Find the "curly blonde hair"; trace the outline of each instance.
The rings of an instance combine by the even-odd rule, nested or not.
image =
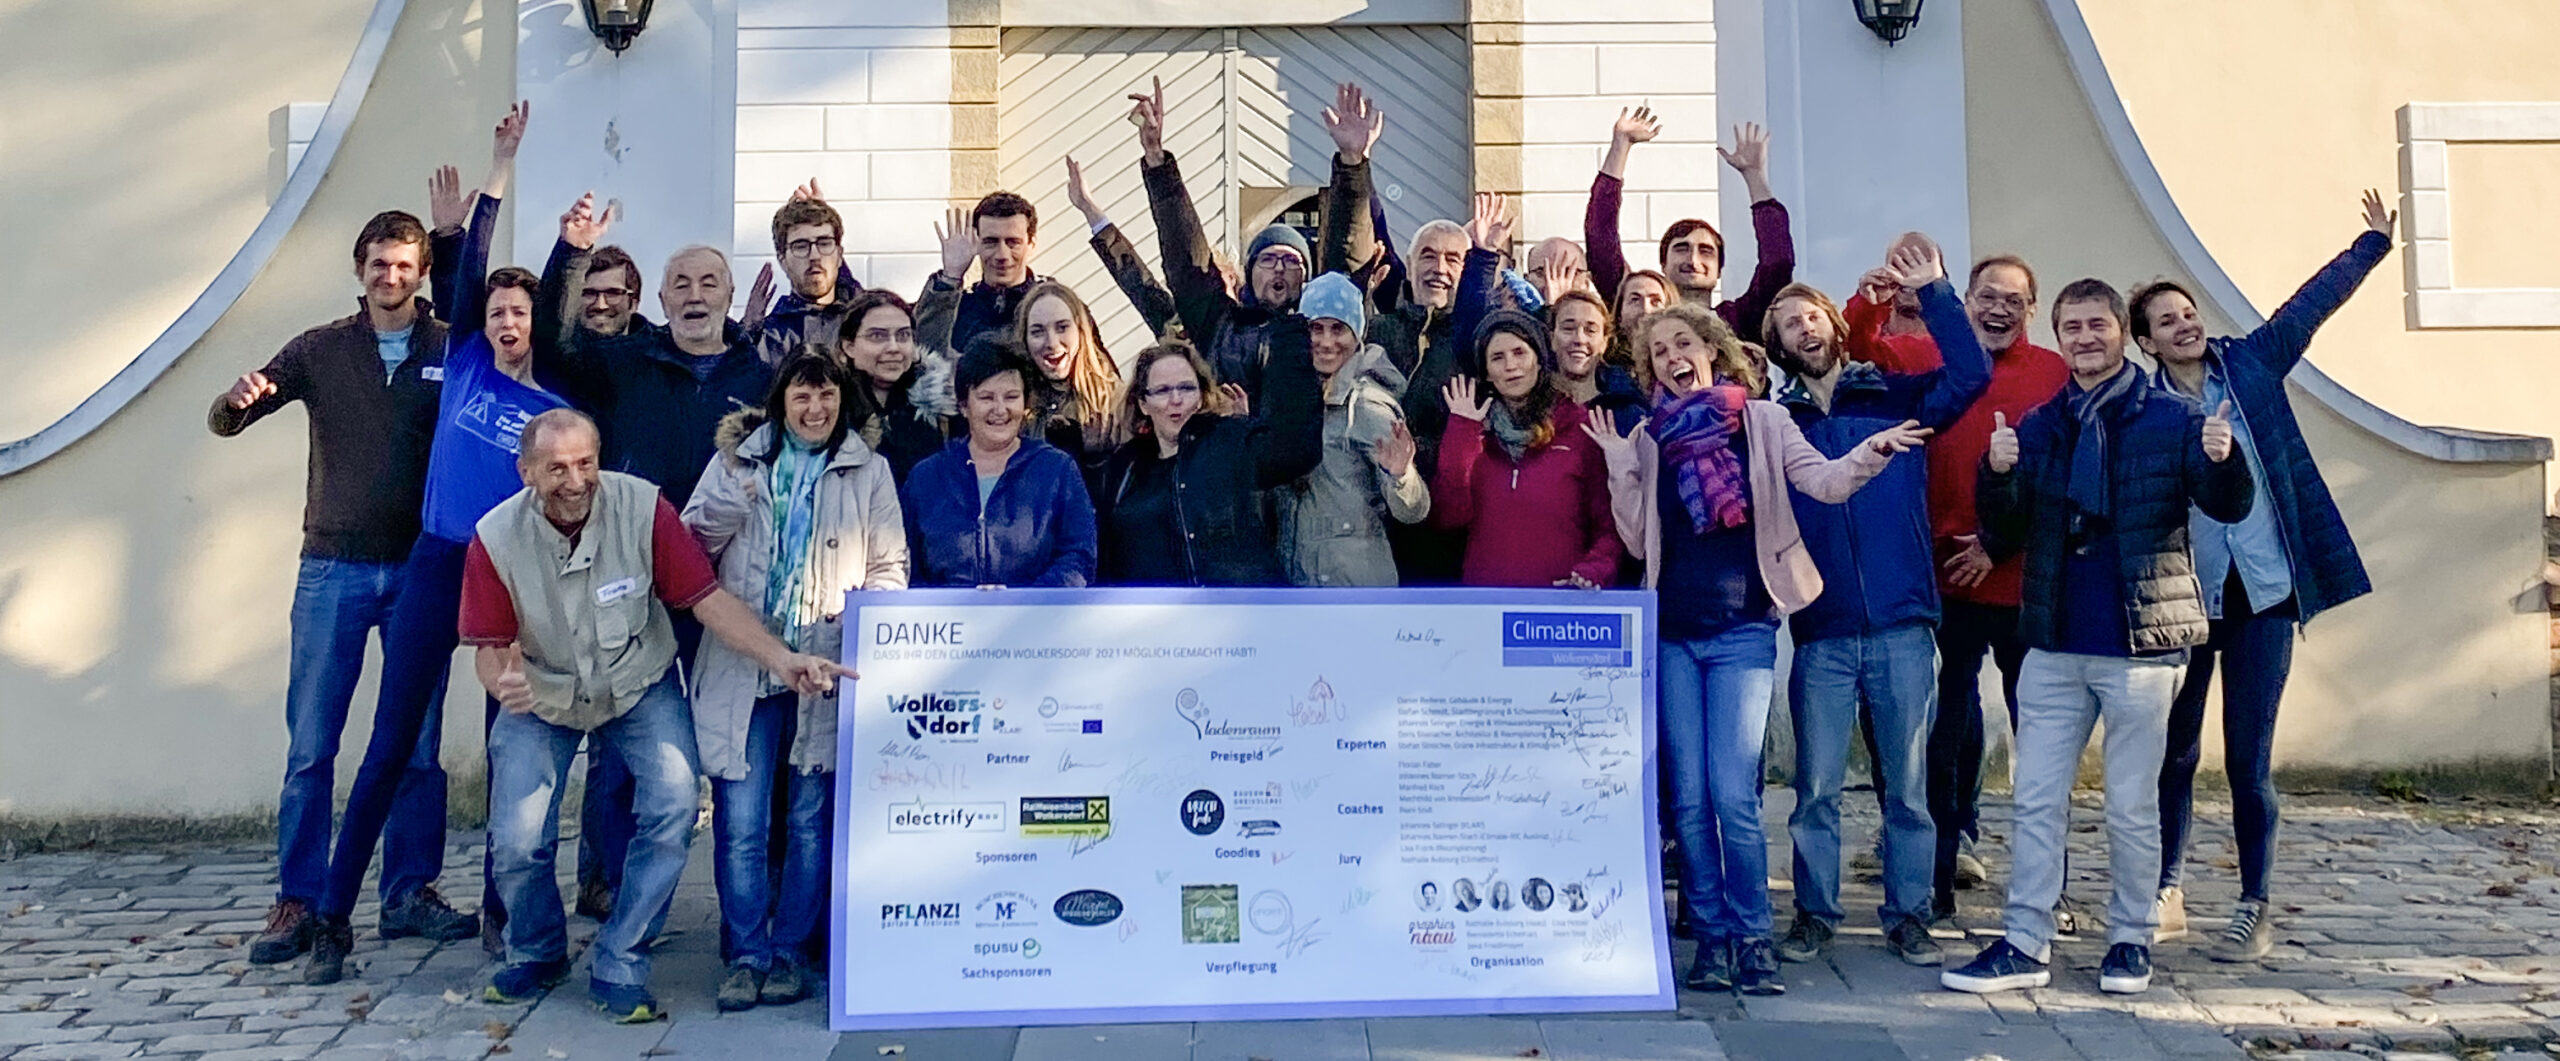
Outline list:
[[[1765,396],[1767,389],[1766,375],[1731,327],[1710,309],[1693,303],[1674,301],[1644,316],[1636,327],[1633,370],[1641,386],[1649,392],[1655,387],[1649,337],[1663,323],[1677,324],[1688,329],[1714,351],[1711,368],[1715,374],[1744,385],[1755,398]]]

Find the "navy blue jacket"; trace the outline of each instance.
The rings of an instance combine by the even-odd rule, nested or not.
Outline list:
[[[1025,438],[1000,475],[983,512],[967,438],[959,438],[915,467],[900,490],[914,571],[909,583],[918,588],[992,585],[1078,588],[1092,582],[1097,558],[1096,521],[1081,469],[1071,456],[1035,438]]]
[[[2391,249],[2389,237],[2369,230],[2305,283],[2264,325],[2244,337],[2209,339],[2206,357],[2217,364],[2229,384],[2237,418],[2243,419],[2266,480],[2267,491],[2288,557],[2296,605],[2302,620],[2371,592],[2372,586],[2353,540],[2303,437],[2282,381],[2303,358],[2316,329],[2347,301]]]
[[[1914,452],[1891,461],[1882,473],[1842,504],[1826,504],[1789,490],[1802,537],[1824,581],[1821,595],[1789,620],[1796,643],[1870,633],[1913,622],[1937,623],[1941,612],[1927,507],[1927,462]],[[1946,430],[1989,386],[1990,364],[1949,282],[1942,278],[1920,290],[1922,317],[1943,358],[1943,367],[1920,375],[1885,374],[1869,363],[1853,362],[1843,368],[1826,413],[1799,382],[1780,397],[1809,442],[1829,458],[1845,456],[1872,434],[1911,419],[1932,430]]]
[[[918,299],[918,305],[935,295],[961,290],[947,350],[965,352],[982,336],[1005,338],[1012,336],[1017,314],[1023,298],[1041,277],[1029,274],[1021,283],[1008,287],[999,287],[983,281],[961,289],[938,270],[928,276],[925,289]]]

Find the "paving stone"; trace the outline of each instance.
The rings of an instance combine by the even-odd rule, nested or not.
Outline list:
[[[1651,1020],[1550,1020],[1539,1022],[1549,1056],[1559,1061],[1728,1061],[1713,1024],[1699,1021]],[[1244,1052],[1242,1057],[1267,1056],[1273,1061],[1290,1061],[1286,1055],[1269,1053],[1257,1047]],[[1365,1048],[1356,1054],[1347,1051],[1303,1056],[1366,1058]],[[1212,1056],[1195,1052],[1195,1061],[1214,1056],[1220,1061],[1226,1061],[1237,1052],[1230,1050]],[[1259,1025],[1234,1026],[1248,1032]]]
[[[199,1057],[196,1061],[306,1061],[318,1051],[317,1045],[274,1045],[249,1049],[210,1052]]]
[[[842,1035],[828,1061],[881,1061],[885,1058],[942,1061],[1014,1061],[1019,1029],[1010,1028],[975,1028],[890,1032],[859,1032]],[[895,1056],[881,1053],[882,1047],[898,1046],[901,1052]],[[325,1057],[320,1061],[337,1061]]]
[[[1192,1026],[1192,1061],[1241,1061],[1258,1056],[1273,1061],[1367,1061],[1371,1057],[1365,1024],[1358,1020],[1297,1020],[1250,1022],[1203,1022]],[[1551,1048],[1555,1047],[1557,1022],[1550,1021],[1542,1028]],[[1551,1049],[1559,1058],[1564,1056],[1559,1050]]]
[[[253,1016],[273,1014],[281,1012],[306,1010],[318,1004],[317,995],[300,994],[209,1002],[197,1009],[193,1015],[200,1018]]]
[[[106,1061],[134,1056],[142,1050],[142,1044],[135,1042],[88,1042],[84,1043],[61,1043],[30,1046],[10,1056],[10,1061]]]
[[[172,1036],[150,1044],[148,1052],[156,1054],[185,1053],[197,1053],[226,1050],[239,1050],[268,1044],[272,1038],[269,1034],[216,1033]]]
[[[1373,1061],[1453,1061],[1457,1058],[1534,1056],[1522,1051],[1543,1048],[1542,1039],[1535,1021],[1504,1018],[1402,1018],[1370,1020],[1366,1026]],[[1024,1046],[1028,1046],[1033,1029],[1026,1029]]]
[[[1810,1056],[1830,1061],[1907,1061],[1908,1057],[1885,1027],[1875,1024],[1824,1023],[1804,1024],[1767,1021],[1738,1022],[1720,1029],[1717,1037],[1730,1061],[1797,1061]]]
[[[1154,1024],[1150,1025],[1077,1025],[1023,1029],[1015,1049],[1015,1061],[1187,1061],[1191,1056],[1189,1024]],[[1516,1021],[1527,1026],[1533,1044],[1537,1033],[1533,1023]]]
[[[70,1013],[54,1012],[0,1013],[0,1048],[49,1043],[85,1041],[101,1037],[106,1029],[67,1026]]]

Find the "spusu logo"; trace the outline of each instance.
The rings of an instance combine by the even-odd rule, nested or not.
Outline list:
[[[887,697],[890,714],[896,718],[902,718],[909,737],[918,741],[930,736],[972,738],[985,731],[984,700],[973,691],[950,692],[946,691],[913,695],[891,694]]]

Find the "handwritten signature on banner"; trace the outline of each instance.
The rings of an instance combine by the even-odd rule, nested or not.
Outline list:
[[[1107,768],[1109,764],[1105,762],[1090,762],[1077,760],[1070,751],[1062,753],[1059,764],[1058,771],[1064,773],[1079,769],[1094,769]]]
[[[965,766],[946,764],[883,763],[867,777],[867,785],[871,791],[892,793],[961,791],[969,788]]]
[[[1346,897],[1341,910],[1343,914],[1348,914],[1360,908],[1367,906],[1377,893],[1373,890],[1355,886]]]

